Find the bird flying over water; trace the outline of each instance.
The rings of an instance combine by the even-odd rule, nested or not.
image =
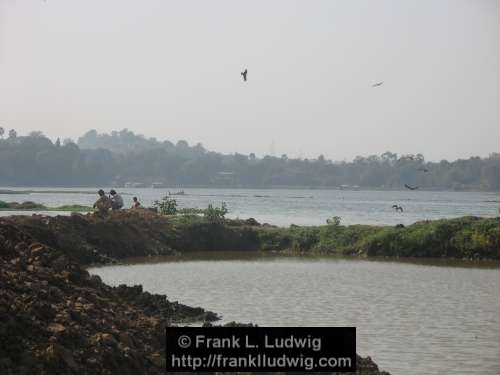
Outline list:
[[[247,80],[247,72],[248,72],[246,68],[244,71],[240,73],[242,76],[244,81],[246,82]]]
[[[403,212],[403,207],[401,206],[399,206],[395,204],[395,205],[392,206],[392,209],[393,207],[396,211],[396,212],[400,211],[398,212]]]
[[[380,86],[385,82],[383,81],[375,83],[371,86],[374,87],[379,87]]]
[[[419,186],[411,186],[407,184],[404,184],[405,187],[410,190],[415,190],[419,188]]]

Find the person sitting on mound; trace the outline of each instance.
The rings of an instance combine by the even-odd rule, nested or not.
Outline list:
[[[111,207],[111,202],[110,198],[106,196],[105,192],[101,189],[98,192],[99,197],[97,201],[96,201],[93,206],[95,209],[96,207],[100,215],[106,215]]]
[[[111,206],[112,210],[118,210],[122,208],[124,204],[123,201],[123,199],[114,189],[110,190],[110,194]]]
[[[141,206],[140,202],[139,202],[137,197],[133,197],[133,202],[132,209],[136,209],[141,208]]]

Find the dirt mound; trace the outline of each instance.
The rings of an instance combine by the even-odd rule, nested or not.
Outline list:
[[[39,241],[64,252],[67,256],[81,264],[104,263],[117,259],[161,255],[171,255],[181,251],[246,250],[256,250],[260,248],[260,241],[257,234],[250,226],[237,222],[228,221],[229,226],[190,218],[184,221],[161,216],[147,210],[123,210],[109,213],[106,217],[100,217],[93,214],[49,217],[40,215],[24,216],[14,216],[7,219]]]
[[[165,369],[164,347],[165,343],[164,329],[169,323],[181,319],[214,319],[216,315],[199,308],[192,308],[176,303],[171,303],[163,296],[143,292],[140,286],[133,287],[121,286],[113,288],[102,283],[99,277],[89,275],[87,271],[66,257],[63,252],[36,241],[24,231],[8,222],[0,221],[0,338],[0,374],[163,374]]]

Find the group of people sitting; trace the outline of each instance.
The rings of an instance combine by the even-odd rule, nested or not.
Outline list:
[[[119,210],[124,207],[124,202],[122,196],[113,189],[111,189],[108,197],[105,193],[103,189],[98,190],[99,199],[94,203],[93,207],[97,209],[101,214],[105,214],[110,210],[108,209],[115,210]],[[141,205],[137,198],[138,197],[133,197],[133,204],[131,208],[134,209],[141,208]]]

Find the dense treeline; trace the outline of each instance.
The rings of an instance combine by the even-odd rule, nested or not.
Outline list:
[[[120,186],[127,182],[137,182],[149,186],[156,181],[168,186],[233,187],[277,187],[281,186],[298,187],[338,188],[344,185],[381,189],[395,189],[404,188],[404,184],[430,189],[477,190],[500,190],[500,154],[493,154],[488,158],[473,157],[454,161],[427,162],[422,155],[399,155],[387,152],[379,156],[357,157],[351,162],[332,162],[321,155],[315,159],[291,159],[284,155],[280,157],[267,156],[258,159],[254,154],[247,155],[237,154],[226,155],[205,150],[201,144],[190,146],[185,140],[174,144],[168,141],[161,142],[153,138],[148,139],[127,130],[100,135],[94,130],[89,131],[75,143],[70,140],[52,142],[40,132],[33,132],[26,136],[18,136],[13,129],[6,136],[0,128],[0,186],[86,186],[109,185]]]

